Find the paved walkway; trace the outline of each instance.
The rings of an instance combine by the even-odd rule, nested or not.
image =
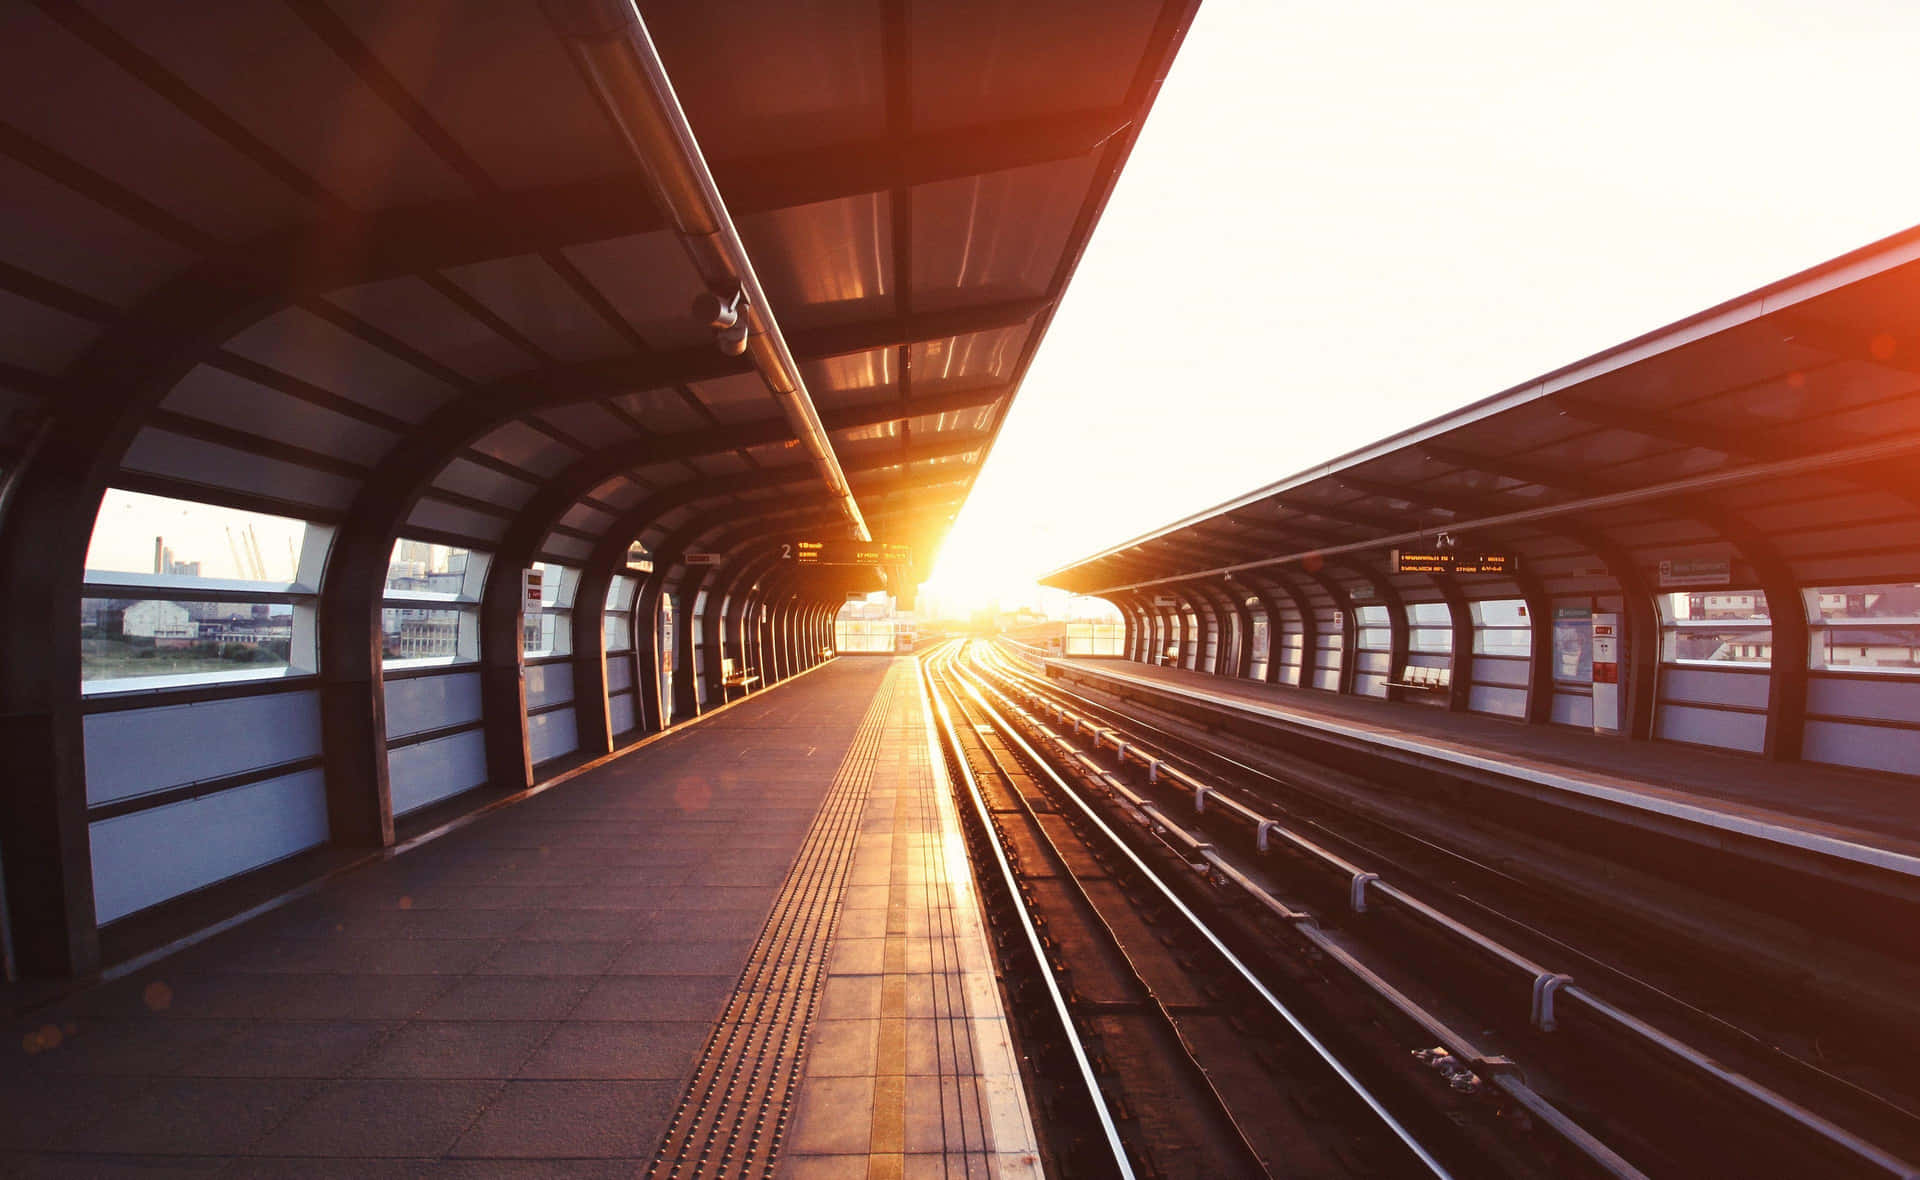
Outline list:
[[[862,782],[869,807],[894,798],[885,751],[924,747],[924,737],[891,732],[917,698],[909,661],[842,659],[384,862],[356,871],[246,925],[14,1025],[0,1051],[0,1174],[42,1176],[628,1176],[646,1173],[697,1078],[696,1070],[752,970],[754,951],[835,794],[849,782],[849,760],[878,697],[890,700]],[[874,860],[864,834],[848,858],[848,930],[891,860]],[[841,1000],[828,984],[822,1020],[838,1019]],[[805,1090],[794,1144],[809,1142]],[[964,857],[939,865],[964,880]]]
[[[1037,1177],[1040,1173],[1025,1099],[1009,1040],[990,953],[945,768],[931,743],[932,723],[912,660],[895,660],[895,684],[863,807],[820,1009],[810,1031],[797,1117],[782,1157],[782,1174],[797,1180],[831,1177]]]

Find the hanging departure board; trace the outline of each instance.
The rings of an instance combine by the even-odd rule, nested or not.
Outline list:
[[[798,540],[782,546],[782,557],[802,565],[877,566],[911,565],[912,551],[909,545],[847,540]]]
[[[1393,550],[1393,561],[1395,573],[1508,574],[1518,570],[1519,556],[1512,554],[1463,552],[1459,551],[1433,552],[1416,552]]]

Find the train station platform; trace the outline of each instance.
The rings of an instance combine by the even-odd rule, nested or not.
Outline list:
[[[1909,784],[1887,777],[1810,763],[1778,762],[1670,742],[1634,742],[1562,726],[1526,725],[1493,717],[1351,695],[1341,695],[1117,659],[1055,658],[1044,661],[1049,673],[1088,677],[1122,687],[1143,688],[1238,711],[1359,748],[1453,771],[1489,775],[1678,822],[1706,827],[1910,876],[1920,876],[1920,814],[1913,807]]]
[[[767,1163],[790,1176],[1038,1174],[1033,1134],[943,767],[931,751],[923,693],[911,659],[835,659],[500,808],[484,812],[238,926],[15,1022],[0,1077],[0,1174],[73,1175],[500,1175],[758,1174]]]

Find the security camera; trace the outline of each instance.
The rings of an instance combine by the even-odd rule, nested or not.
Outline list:
[[[702,292],[693,299],[692,312],[695,320],[714,329],[716,333],[716,343],[724,354],[737,357],[746,351],[749,326],[743,313],[750,300],[743,287],[736,283],[731,288]]]
[[[694,319],[719,331],[733,327],[740,320],[743,307],[747,301],[744,289],[737,285],[728,290],[702,292],[693,299],[692,312]]]

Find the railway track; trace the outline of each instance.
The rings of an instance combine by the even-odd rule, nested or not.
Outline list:
[[[1023,929],[1028,937],[1002,939],[1024,1045],[1055,1067],[1039,1081],[1060,1173],[1185,1176],[1435,1176],[1488,1174],[1475,1163],[1498,1159],[1502,1174],[1566,1175],[1564,1154],[1502,1144],[1499,1112],[1442,1085],[1406,1119],[1396,1112],[1429,1075],[1363,1020],[1324,1041],[1272,987],[1273,965],[1237,954],[1205,899],[1192,896],[1190,865],[1172,845],[1132,840],[1033,744],[986,683],[957,663],[950,647],[922,659],[977,862],[998,869],[983,875],[983,889],[1003,933]],[[1357,1073],[1346,1064],[1356,1041],[1370,1041],[1369,1062],[1388,1057],[1390,1068]],[[1031,1002],[1044,990],[1051,1004]]]
[[[1354,845],[1332,850],[1333,842],[1170,752],[1171,734],[1067,693],[977,645],[970,659],[947,647],[925,661],[930,681],[950,714],[957,759],[980,763],[974,781],[1011,783],[989,815],[1019,835],[1008,817],[1017,810],[1052,837],[1127,850],[1140,871],[1158,871],[1161,888],[1243,974],[1239,994],[1212,980],[1218,961],[1186,952],[1175,957],[1213,993],[1215,1020],[1255,1007],[1260,992],[1293,1033],[1306,1032],[1380,1124],[1349,1121],[1346,1134],[1361,1141],[1390,1123],[1408,1155],[1391,1161],[1332,1152],[1341,1174],[1386,1174],[1414,1159],[1432,1172],[1465,1175],[1915,1175],[1899,1156],[1714,1058],[1512,945],[1498,922],[1468,923],[1401,887],[1389,862],[1356,863]],[[1311,1128],[1293,1126],[1252,1145],[1264,1168],[1315,1175],[1286,1156],[1290,1145],[1312,1138]],[[1208,1077],[1225,1068],[1216,1049],[1190,1063]],[[1240,1048],[1282,1043],[1276,1029],[1265,1027]],[[1238,1127],[1257,1122],[1227,1100],[1228,1120]],[[1106,1088],[1129,1094],[1127,1078],[1113,1078]],[[1158,979],[1151,965],[1135,972],[1144,982]],[[1582,960],[1582,979],[1605,977]]]

